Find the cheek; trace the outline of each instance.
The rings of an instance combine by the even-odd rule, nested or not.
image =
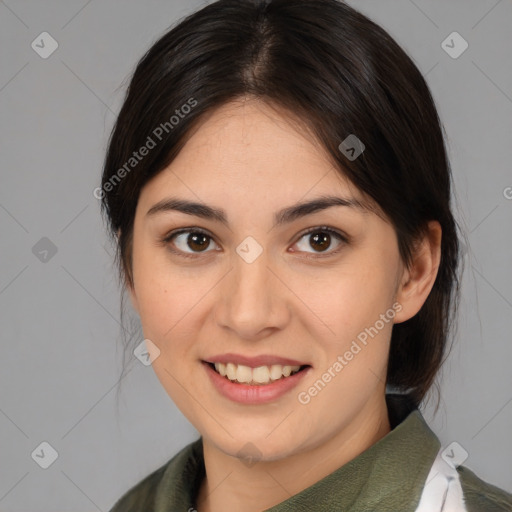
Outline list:
[[[155,341],[159,346],[168,344],[168,340],[180,340],[183,336],[182,332],[194,313],[194,305],[198,303],[202,294],[188,286],[183,286],[175,280],[166,282],[157,280],[156,276],[151,276],[148,281],[136,288],[139,305],[139,314],[145,336]]]
[[[311,319],[310,327],[317,325],[316,329],[317,333],[324,332],[324,340],[337,340],[345,342],[355,336],[366,327],[375,323],[381,313],[385,313],[392,303],[394,288],[393,269],[370,259],[359,258],[357,262],[348,261],[342,266],[312,280],[306,280],[298,275],[292,288],[307,306],[310,312],[306,317]]]
[[[145,335],[149,338],[154,337],[157,342],[163,342],[167,334],[173,333],[174,328],[193,306],[193,301],[197,302],[201,292],[197,287],[198,282],[171,265],[169,259],[164,250],[153,247],[148,239],[134,247],[133,271],[138,310]]]
[[[321,328],[315,327],[315,339],[323,345],[322,354],[319,358],[316,371],[302,387],[303,396],[311,400],[311,411],[316,411],[314,415],[326,422],[336,423],[342,413],[349,416],[362,408],[365,402],[374,392],[376,387],[385,382],[390,340],[393,323],[394,311],[390,309],[393,303],[394,279],[392,269],[382,262],[369,260],[356,263],[337,273],[335,278],[321,282],[315,281],[315,285],[309,288],[308,297],[314,299],[313,309],[329,327],[328,331],[318,322]],[[340,406],[333,408],[332,403]]]

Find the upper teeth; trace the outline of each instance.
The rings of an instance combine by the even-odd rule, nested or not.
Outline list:
[[[265,384],[283,377],[287,377],[300,369],[300,366],[280,365],[262,366],[255,368],[242,365],[237,365],[233,363],[215,363],[214,365],[217,372],[231,380],[235,380],[241,383],[249,383],[253,382],[259,384]]]

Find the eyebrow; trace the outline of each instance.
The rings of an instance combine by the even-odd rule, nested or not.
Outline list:
[[[368,206],[354,198],[344,198],[333,196],[322,196],[310,201],[295,204],[278,211],[274,216],[274,227],[292,222],[298,219],[334,206],[342,206],[351,208],[365,212],[369,210]],[[206,219],[219,222],[227,226],[228,222],[226,213],[224,210],[200,203],[177,198],[166,198],[152,206],[145,215],[152,216],[161,213],[171,211],[176,211]]]

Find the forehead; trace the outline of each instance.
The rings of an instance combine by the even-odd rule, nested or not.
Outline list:
[[[270,173],[278,169],[284,172],[294,163],[298,173],[303,166],[297,166],[297,162],[305,159],[304,164],[325,167],[329,165],[325,155],[308,134],[284,114],[276,111],[262,101],[251,100],[232,102],[222,106],[206,117],[192,135],[179,155],[180,159],[187,159],[199,164],[207,160],[210,168],[213,165],[219,166],[217,170],[236,171],[240,175],[245,168],[253,174],[256,170],[259,174]]]
[[[329,155],[302,123],[284,111],[257,100],[241,101],[226,104],[207,115],[191,134],[186,144],[171,164],[148,183],[140,197],[145,202],[163,200],[169,193],[183,195],[187,198],[206,203],[222,204],[239,202],[247,208],[254,207],[253,211],[270,208],[276,211],[284,204],[290,204],[324,195],[337,195],[354,198],[363,202],[369,201],[331,162]]]

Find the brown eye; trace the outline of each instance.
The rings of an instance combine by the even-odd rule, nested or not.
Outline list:
[[[320,251],[324,251],[330,247],[331,243],[331,234],[325,233],[316,233],[311,235],[310,242],[311,247]]]
[[[209,243],[209,237],[201,233],[192,233],[186,238],[187,244],[192,250],[196,250],[203,251],[208,247]]]
[[[173,245],[176,249],[172,248],[171,251],[178,253],[183,253],[183,256],[191,255],[195,253],[211,252],[207,250],[213,240],[207,233],[197,230],[183,230],[171,234],[165,239],[165,243]]]
[[[327,254],[336,253],[338,248],[344,244],[342,243],[347,243],[347,238],[333,229],[326,227],[317,227],[309,230],[301,236],[300,240],[296,244],[300,251],[311,252],[309,249],[313,249],[313,253],[320,253],[329,252]],[[328,251],[335,241],[335,250]]]

